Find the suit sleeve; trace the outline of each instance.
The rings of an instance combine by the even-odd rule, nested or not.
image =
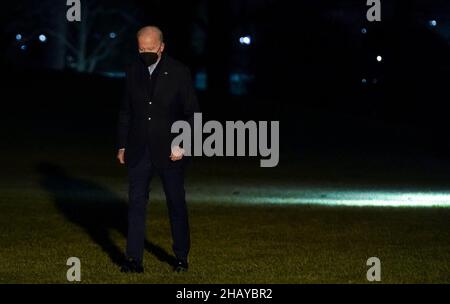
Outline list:
[[[130,69],[128,68],[126,72],[125,87],[124,94],[119,107],[118,123],[118,127],[117,134],[118,132],[117,145],[117,149],[126,148],[128,134],[129,130],[131,114],[130,86],[129,81]]]
[[[191,126],[191,130],[193,130],[194,122],[194,113],[200,111],[198,101],[193,84],[190,70],[186,67],[184,72],[183,99],[183,113],[186,120]]]
[[[183,112],[184,120],[188,122],[190,126],[191,130],[191,152],[193,156],[194,142],[194,113],[200,111],[197,97],[195,93],[195,88],[194,90],[191,74],[189,68],[185,67],[184,71],[183,92]]]

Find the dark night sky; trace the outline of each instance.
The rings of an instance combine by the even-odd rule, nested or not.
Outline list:
[[[191,69],[195,79],[207,75],[207,89],[198,91],[203,112],[211,117],[230,119],[254,119],[261,118],[282,120],[287,129],[295,133],[300,129],[306,132],[305,139],[316,144],[318,137],[350,145],[357,143],[366,144],[371,142],[390,143],[403,142],[406,148],[414,141],[419,146],[433,146],[432,151],[447,151],[446,97],[450,73],[450,4],[445,1],[382,1],[382,21],[371,23],[366,20],[366,1],[172,1],[137,1],[81,1],[105,11],[114,10],[111,14],[103,13],[87,20],[93,22],[87,34],[87,55],[106,39],[109,44],[107,54],[89,71],[89,60],[81,66],[77,54],[66,49],[61,53],[58,42],[46,29],[65,29],[65,36],[78,49],[80,24],[71,24],[65,28],[64,18],[65,6],[56,1],[17,1],[5,3],[3,11],[2,65],[6,71],[11,71],[6,91],[18,88],[34,73],[48,75],[32,85],[40,91],[54,90],[52,79],[61,73],[61,84],[58,88],[83,98],[92,77],[101,85],[109,86],[110,81],[121,85],[122,79],[104,79],[105,72],[121,72],[128,61],[136,54],[134,35],[139,26],[158,23],[165,32],[168,53],[187,64]],[[55,91],[45,102],[50,109],[61,94]],[[251,36],[251,46],[239,44],[239,37]],[[38,33],[47,33],[48,39],[45,43],[38,42]],[[236,95],[230,89],[233,85],[244,91]],[[114,112],[117,92],[109,109]],[[20,32],[23,37],[20,42],[14,38]],[[27,44],[27,51],[19,50],[23,44]],[[377,63],[376,56],[382,56],[382,61]],[[111,33],[118,35],[113,39],[108,38]],[[10,105],[12,111],[16,111],[15,106]]]

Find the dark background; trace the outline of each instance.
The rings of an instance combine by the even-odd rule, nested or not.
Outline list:
[[[64,1],[17,1],[2,3],[1,78],[1,144],[8,152],[31,146],[37,150],[52,146],[111,147],[111,158],[115,156],[115,141],[118,104],[123,93],[124,67],[136,53],[135,33],[141,26],[152,24],[159,25],[165,34],[166,52],[190,66],[199,98],[204,120],[280,120],[282,158],[279,164],[305,159],[310,156],[320,159],[334,158],[336,165],[342,159],[380,160],[388,178],[391,168],[420,167],[418,175],[426,173],[445,181],[450,156],[447,96],[450,77],[450,4],[446,1],[428,0],[382,1],[382,22],[368,22],[366,1],[142,1],[82,1],[82,22],[68,23],[65,18],[67,8]],[[250,45],[240,43],[240,37],[250,37]],[[45,35],[46,41],[39,41],[39,35]],[[383,57],[381,63],[375,59],[378,55]],[[21,161],[13,157],[7,161]]]
[[[82,282],[103,283],[366,283],[367,257],[379,257],[382,262],[382,283],[449,283],[450,231],[450,155],[448,113],[450,74],[450,2],[433,0],[382,0],[381,22],[367,22],[367,0],[314,0],[280,1],[268,0],[192,1],[82,0],[81,22],[68,23],[66,0],[14,0],[1,3],[0,70],[0,283],[66,283],[67,257],[79,257],[82,262]],[[279,120],[281,157],[277,168],[260,168],[260,157],[195,157],[186,175],[186,192],[192,230],[192,259],[187,276],[172,276],[171,239],[164,194],[159,178],[152,181],[147,217],[145,274],[135,278],[118,273],[126,242],[128,189],[126,169],[116,161],[116,133],[119,104],[124,92],[124,68],[137,54],[135,31],[147,24],[159,24],[165,35],[167,53],[190,66],[204,120]]]

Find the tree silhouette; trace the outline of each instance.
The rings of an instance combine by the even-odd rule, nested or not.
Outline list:
[[[69,22],[66,18],[66,13],[69,7],[65,1],[44,0],[37,2],[25,1],[16,5],[14,11],[15,19],[11,18],[7,24],[6,32],[10,34],[20,31],[25,33],[19,43],[23,44],[36,39],[41,33],[49,36],[48,42],[50,45],[46,60],[46,66],[56,69],[62,69],[69,67],[79,72],[92,72],[97,71],[99,64],[119,54],[118,47],[125,39],[124,38],[130,31],[134,31],[138,24],[136,11],[130,4],[116,1],[110,1],[106,4],[98,0],[85,1],[81,2],[81,22]]]

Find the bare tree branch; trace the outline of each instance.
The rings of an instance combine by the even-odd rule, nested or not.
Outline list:
[[[85,71],[92,72],[100,61],[107,59],[112,53],[112,48],[123,40],[123,34],[132,26],[139,25],[136,17],[137,11],[128,6],[124,9],[116,8],[108,8],[99,1],[94,0],[83,3],[82,10],[82,21],[76,24],[68,25],[64,28],[57,26],[60,23],[48,22],[57,18],[64,18],[59,20],[65,23],[65,0],[57,5],[51,0],[41,0],[40,3],[36,3],[31,10],[28,6],[23,5],[18,8],[20,18],[11,19],[6,30],[12,33],[25,25],[33,33],[24,33],[20,43],[24,43],[43,33],[47,34],[53,38],[53,41],[58,41],[58,43],[53,45],[59,49],[64,49],[64,55],[68,50],[74,57],[74,62],[78,71]],[[108,25],[102,21],[109,21],[109,24],[120,24],[122,27],[116,32],[116,37],[111,38],[107,35],[98,41],[96,37],[95,28],[97,24],[102,27]],[[63,68],[66,58],[63,54],[62,65]],[[33,20],[29,24],[24,20]]]
[[[54,31],[50,29],[46,29],[45,32],[57,39],[58,39],[63,42],[66,47],[71,51],[76,54],[78,51],[78,50],[65,36],[58,32]]]
[[[108,50],[114,43],[115,45],[117,41],[127,29],[128,28],[124,27],[117,33],[116,34],[116,38],[112,39],[111,38],[107,36],[103,38],[99,45],[97,47],[91,54],[88,58],[88,60],[93,58],[95,57],[104,49]]]

